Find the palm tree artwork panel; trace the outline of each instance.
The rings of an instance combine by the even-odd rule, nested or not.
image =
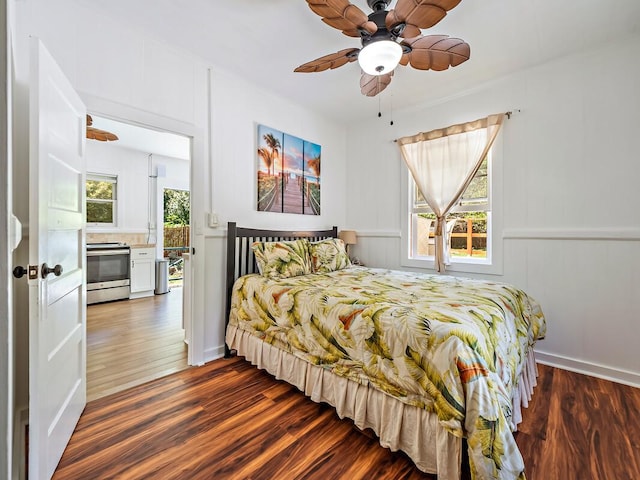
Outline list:
[[[311,215],[320,215],[320,180],[321,146],[264,125],[257,124],[257,210],[262,211]]]

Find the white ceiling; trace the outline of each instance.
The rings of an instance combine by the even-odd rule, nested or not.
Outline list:
[[[356,61],[335,70],[309,74],[293,73],[294,68],[308,61],[345,48],[360,46],[358,39],[345,36],[339,31],[325,24],[309,9],[305,0],[131,0],[92,0],[91,4],[100,11],[168,43],[189,51],[217,67],[238,74],[296,103],[337,119],[352,121],[375,114],[378,110],[378,99],[361,96],[359,88],[360,71]],[[463,39],[471,45],[471,60],[445,72],[417,71],[408,66],[398,68],[390,87],[382,93],[382,102],[392,103],[394,109],[432,103],[519,70],[583,50],[605,45],[616,38],[640,33],[640,0],[463,0],[442,21],[422,34],[445,34]],[[353,0],[366,14],[371,12],[365,0]]]

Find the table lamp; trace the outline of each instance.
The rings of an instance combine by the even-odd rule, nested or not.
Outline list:
[[[356,232],[352,230],[342,230],[338,233],[338,237],[345,243],[347,255],[349,255],[349,245],[354,245],[357,243],[357,239]]]

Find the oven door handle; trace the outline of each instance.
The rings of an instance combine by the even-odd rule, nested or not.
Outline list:
[[[129,255],[131,251],[123,249],[116,249],[114,250],[87,250],[87,256],[105,256],[110,255],[108,256],[121,255]]]

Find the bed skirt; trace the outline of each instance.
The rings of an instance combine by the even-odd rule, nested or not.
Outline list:
[[[256,336],[233,325],[227,325],[226,340],[228,346],[257,367],[296,387],[316,403],[326,402],[334,408],[340,418],[350,418],[361,431],[369,427],[375,432],[381,445],[394,451],[403,450],[412,460],[418,469],[424,472],[438,475],[439,480],[459,480],[461,473],[462,439],[451,434],[440,425],[436,414],[404,403],[370,386],[360,384],[334,374],[324,368],[309,363],[285,351],[264,342]],[[528,355],[513,403],[513,429],[521,420],[521,405],[527,406],[536,382],[537,371],[532,348]]]

